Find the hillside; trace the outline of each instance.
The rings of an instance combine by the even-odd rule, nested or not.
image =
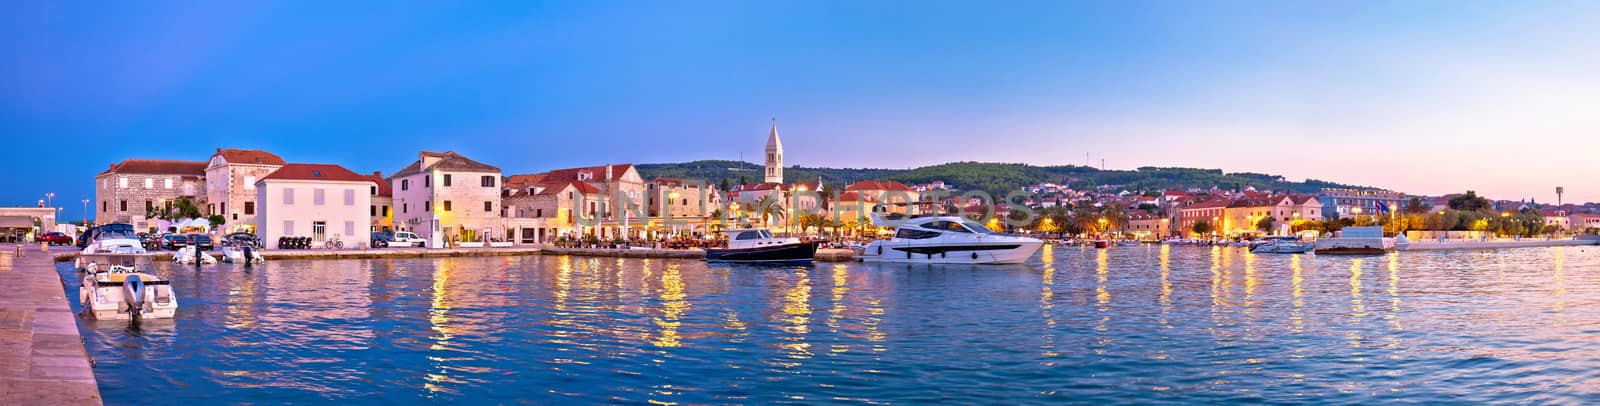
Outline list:
[[[1005,163],[956,162],[911,169],[829,168],[790,167],[785,169],[786,181],[814,181],[820,178],[824,184],[834,187],[863,180],[893,180],[908,184],[925,183],[939,179],[964,190],[979,190],[1002,194],[1029,184],[1044,182],[1067,184],[1076,189],[1085,189],[1107,185],[1120,189],[1139,191],[1199,187],[1242,188],[1250,185],[1258,189],[1286,190],[1304,193],[1315,192],[1325,187],[1367,188],[1311,179],[1301,182],[1290,181],[1276,175],[1243,172],[1226,173],[1219,169],[1141,167],[1135,170],[1104,170],[1083,166],[1039,166]],[[753,163],[722,160],[705,160],[681,163],[637,164],[644,178],[667,177],[702,180],[713,184],[749,182],[759,182],[763,176],[763,166]]]

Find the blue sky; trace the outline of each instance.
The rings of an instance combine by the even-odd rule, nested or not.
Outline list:
[[[960,160],[1081,164],[1086,153],[1112,167],[1192,166],[1320,178],[1432,195],[1470,189],[1495,197],[1553,199],[1554,185],[1567,186],[1569,200],[1600,200],[1600,181],[1595,181],[1600,99],[1600,12],[1587,2],[1164,2],[1017,2],[1000,7],[968,2],[517,2],[494,4],[229,1],[144,3],[10,2],[0,7],[0,127],[13,152],[0,166],[0,205],[30,204],[48,191],[67,203],[91,196],[93,174],[126,157],[205,160],[216,147],[267,148],[291,161],[337,163],[360,172],[398,170],[421,149],[455,150],[516,173],[587,164],[758,158],[770,118],[777,117],[790,163],[809,166],[910,167]]]

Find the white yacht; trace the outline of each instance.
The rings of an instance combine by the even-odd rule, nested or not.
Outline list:
[[[223,262],[238,264],[248,264],[264,262],[265,259],[259,250],[247,244],[236,244],[230,243],[224,245],[221,251]]]
[[[132,320],[136,322],[142,319],[167,319],[173,317],[178,305],[176,296],[168,281],[151,274],[138,271],[139,259],[149,257],[133,254],[91,254],[86,256],[89,260],[79,291],[84,313],[100,320]]]
[[[876,241],[867,245],[862,255],[863,262],[934,263],[939,264],[1011,264],[1024,262],[1041,248],[1043,241],[1033,238],[995,233],[979,223],[956,216],[907,217],[899,226],[893,239]]]
[[[147,253],[132,226],[127,224],[109,224],[89,229],[85,238],[87,242],[77,259],[76,267],[84,270],[89,263],[85,257],[98,254],[143,254]]]

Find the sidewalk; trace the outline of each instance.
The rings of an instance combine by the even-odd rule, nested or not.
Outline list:
[[[51,255],[38,250],[36,245],[27,247],[19,258],[15,244],[0,244],[0,280],[6,280],[7,294],[0,296],[0,357],[0,405],[21,405],[102,404],[96,381],[73,314]]]

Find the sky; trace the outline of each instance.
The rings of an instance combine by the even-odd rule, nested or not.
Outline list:
[[[7,2],[0,6],[0,130],[10,157],[0,161],[0,206],[29,205],[51,192],[67,219],[81,215],[78,200],[93,197],[93,175],[127,158],[206,160],[217,147],[264,148],[294,162],[336,163],[359,172],[399,170],[423,150],[453,150],[516,174],[583,165],[759,158],[771,120],[777,118],[789,165],[905,168],[956,161],[1092,164],[1118,169],[1157,166],[1198,167],[1321,179],[1429,195],[1473,190],[1493,198],[1553,201],[1555,186],[1566,186],[1565,201],[1600,201],[1600,15],[1600,3],[1579,1],[1215,2],[1106,1],[976,2],[909,1],[553,2]]]

